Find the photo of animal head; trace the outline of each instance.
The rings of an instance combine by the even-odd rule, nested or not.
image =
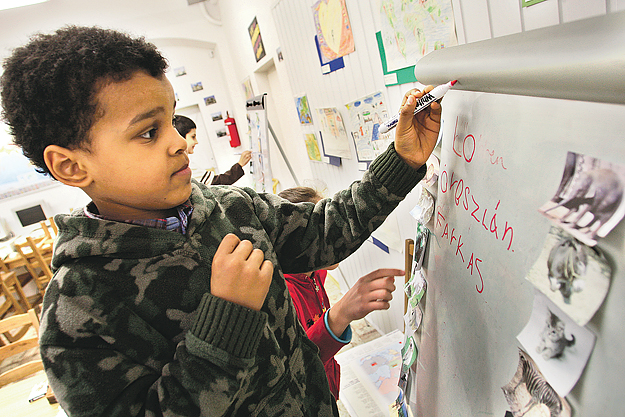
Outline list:
[[[575,336],[571,334],[571,338],[569,340],[566,336],[565,331],[566,324],[561,319],[550,310],[548,310],[549,314],[545,326],[540,334],[540,342],[536,349],[537,353],[541,354],[544,359],[547,360],[561,358],[565,352],[565,348],[575,345]]]
[[[582,243],[571,237],[567,237],[563,239],[551,249],[547,263],[548,275],[551,291],[559,291],[561,294],[565,303],[570,304],[571,296],[573,292],[579,292],[583,290],[584,286],[584,282],[583,278],[586,271],[587,257],[585,247]]]

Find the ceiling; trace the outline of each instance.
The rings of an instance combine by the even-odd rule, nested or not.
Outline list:
[[[202,3],[189,5],[187,0],[108,0],[104,1],[86,0],[50,0],[44,3],[12,9],[0,11],[0,55],[5,56],[15,47],[25,43],[32,34],[38,32],[50,32],[62,26],[70,24],[83,25],[95,25],[120,29],[137,33],[149,37],[161,37],[160,29],[170,26],[183,25],[187,22],[205,18],[204,13],[207,9],[211,16],[219,18],[218,0],[208,0]]]

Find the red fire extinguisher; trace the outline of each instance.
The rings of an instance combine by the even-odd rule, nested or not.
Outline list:
[[[227,117],[224,121],[224,122],[228,129],[230,137],[230,146],[234,148],[235,148],[241,145],[241,144],[236,124],[235,119],[230,117],[228,111],[227,113]]]

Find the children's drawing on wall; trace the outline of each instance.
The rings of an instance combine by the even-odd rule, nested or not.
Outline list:
[[[532,312],[529,320],[524,328],[517,337],[518,340],[540,369],[545,378],[560,396],[566,396],[575,385],[582,373],[593,349],[596,337],[590,330],[577,324],[563,311],[540,292],[536,292]]]
[[[388,133],[384,134],[380,134],[379,129],[380,125],[389,117],[382,92],[377,92],[349,103],[345,105],[349,113],[352,131],[352,135],[356,150],[358,161],[371,161],[386,149],[392,140],[392,135]]]
[[[306,95],[302,95],[295,98],[295,102],[298,115],[300,122],[300,124],[305,125],[313,123],[312,116],[308,100]]]
[[[503,393],[510,407],[511,413],[514,417],[571,417],[571,408],[567,401],[555,391],[552,387],[545,379],[539,368],[529,355],[521,349],[519,349],[519,360],[517,370],[510,382],[502,387]]]
[[[584,325],[590,320],[602,303],[609,289],[611,273],[611,268],[604,257],[597,248],[588,247],[558,227],[552,226],[546,238],[540,255],[526,277],[533,285],[550,299],[576,322],[580,325]]]
[[[540,212],[554,221],[578,239],[591,246],[596,245],[596,237],[604,237],[618,224],[625,214],[625,203],[623,197],[625,182],[625,166],[612,163],[572,152],[568,152],[562,179],[555,196],[548,202],[539,208]]]
[[[457,44],[454,18],[451,0],[425,0],[410,2],[399,0],[378,0],[382,26],[381,32],[388,72],[415,65],[418,59],[432,51]]]
[[[203,86],[201,82],[195,82],[197,83],[192,83],[191,86],[192,91],[195,92],[203,90]]]
[[[321,155],[317,141],[315,133],[305,133],[305,142],[308,156],[310,160],[322,162]]]
[[[349,146],[349,140],[344,126],[343,119],[337,108],[319,108],[317,112],[321,129],[321,138],[324,154],[327,156],[333,156],[342,158],[351,159],[351,154]]]
[[[354,51],[355,49],[353,36],[345,2],[345,0],[318,0],[312,7],[317,37],[321,54],[329,61],[342,57]]]
[[[212,95],[204,98],[204,102],[206,106],[211,105],[216,103],[216,100],[214,95]]]
[[[242,86],[246,100],[252,99],[254,96],[253,89],[252,87],[250,78],[248,77],[242,82]]]

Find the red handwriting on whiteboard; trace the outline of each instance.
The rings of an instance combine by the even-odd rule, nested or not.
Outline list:
[[[449,243],[452,247],[452,251],[455,244],[455,256],[459,258],[463,264],[467,264],[466,270],[469,270],[471,276],[473,276],[475,271],[480,278],[481,286],[475,286],[478,293],[482,293],[484,289],[484,281],[478,264],[484,261],[472,252],[469,258],[468,251],[464,249],[467,253],[467,260],[465,257],[463,250],[464,242],[462,242],[462,235],[456,233],[456,229],[452,226],[450,232],[450,225],[446,220],[444,216],[439,209],[437,209],[436,224],[437,229],[443,228],[441,238],[449,240]]]
[[[490,157],[490,162],[493,166],[494,165],[500,164],[503,169],[506,170],[508,169],[505,167],[503,157],[499,156],[495,157],[495,151],[493,150],[486,149],[486,150]]]
[[[470,187],[466,185],[463,179],[455,176],[455,172],[448,173],[447,170],[443,170],[440,175],[439,180],[439,188],[442,194],[450,192],[454,202],[457,207],[462,207],[467,214],[474,220],[481,225],[486,232],[497,240],[507,242],[507,250],[513,252],[512,246],[514,235],[514,229],[506,220],[505,223],[498,219],[497,214],[501,201],[499,199],[494,209],[490,207],[491,211],[489,215],[489,207],[483,204],[481,205],[471,191]]]
[[[466,163],[470,163],[473,161],[478,144],[474,134],[468,134],[461,138],[461,136],[458,132],[458,127],[459,119],[457,116],[454,132],[452,147],[454,154],[461,158],[463,158]],[[486,151],[489,156],[489,160],[492,165],[500,165],[505,171],[507,169],[504,164],[503,156],[497,156],[495,150],[491,149],[486,149]],[[466,128],[468,127],[468,122],[464,122],[461,127]]]
[[[475,153],[476,147],[476,142],[475,138],[472,134],[466,135],[461,141],[457,132],[458,126],[458,116],[456,119],[456,124],[454,130],[454,134],[452,147],[455,154],[463,159],[468,163],[472,161]]]

